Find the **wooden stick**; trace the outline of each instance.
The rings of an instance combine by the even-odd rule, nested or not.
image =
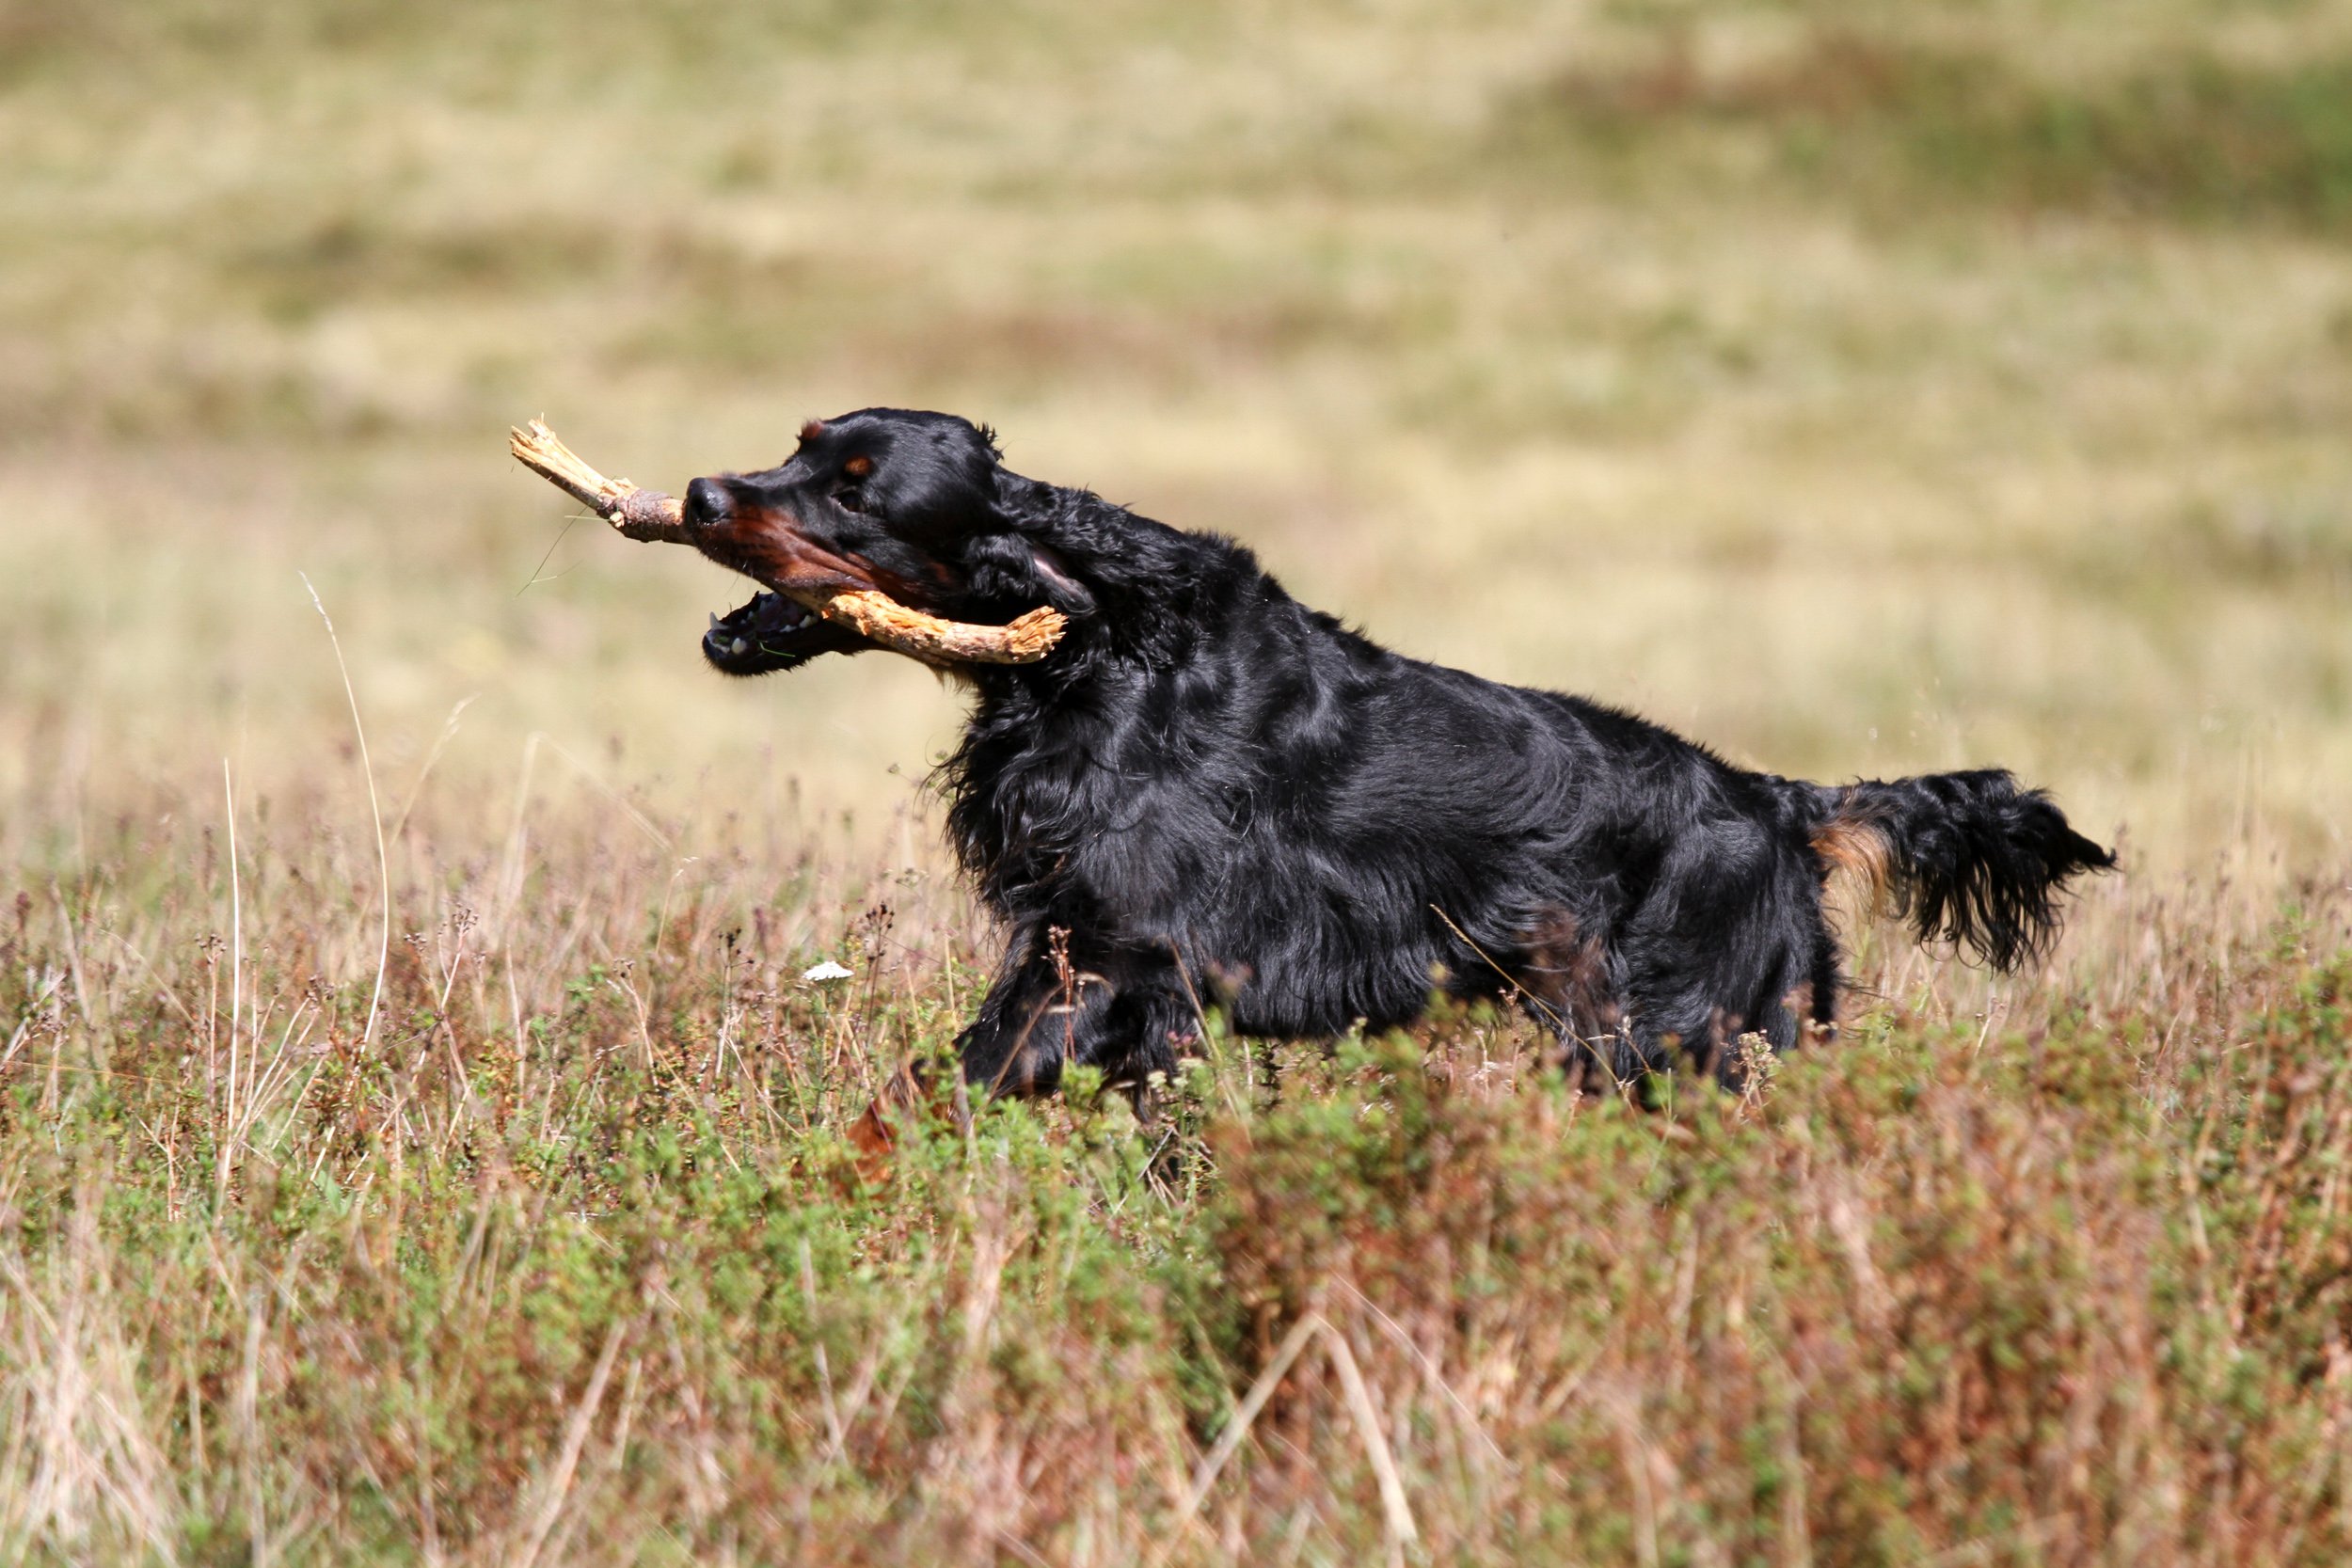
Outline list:
[[[909,608],[876,591],[784,590],[788,595],[831,621],[848,626],[873,642],[929,664],[980,663],[1020,664],[1040,661],[1056,645],[1066,628],[1066,617],[1049,606],[1032,610],[1005,626],[953,622]],[[533,419],[526,427],[510,430],[510,451],[517,460],[586,505],[626,537],[635,540],[693,544],[677,499],[604,476],[573,453],[544,422]]]
[[[625,536],[635,540],[691,543],[683,522],[681,503],[675,498],[640,488],[628,480],[608,479],[580,459],[542,421],[534,419],[523,429],[510,429],[510,451],[519,461],[592,509]]]

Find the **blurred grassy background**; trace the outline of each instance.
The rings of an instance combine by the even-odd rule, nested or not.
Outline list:
[[[2345,849],[2352,766],[2352,0],[1742,4],[614,4],[0,0],[0,1559],[39,1562],[1405,1562],[1375,1455],[1388,1443],[1432,1562],[2342,1562],[2352,1404]],[[1626,703],[1764,768],[1838,779],[1999,761],[2054,786],[2090,832],[2126,832],[2137,872],[2090,888],[2057,962],[2001,981],[1856,923],[1851,1027],[1732,1098],[1670,1081],[1659,1114],[1565,1094],[1518,1025],[1472,1017],[1334,1056],[1218,1040],[1150,1137],[1081,1094],[914,1138],[894,1180],[858,1184],[840,1136],[888,1071],[953,1037],[992,954],[912,800],[960,705],[906,662],[870,657],[733,685],[700,665],[699,626],[743,589],[687,553],[621,544],[505,458],[505,426],[540,412],[595,463],[654,484],[781,456],[803,417],[895,402],[993,420],[1020,468],[1248,540],[1296,591],[1411,652]],[[301,575],[336,617],[389,832],[379,850],[336,660]],[[803,984],[814,958],[853,966],[855,984]]]
[[[0,813],[19,855],[62,855],[91,813],[215,796],[224,753],[253,793],[357,788],[334,657],[296,573],[314,580],[341,631],[391,808],[463,707],[420,811],[451,826],[505,805],[534,731],[661,821],[787,794],[880,824],[953,733],[958,699],[898,660],[830,661],[785,682],[725,684],[695,657],[702,614],[741,596],[711,566],[603,537],[503,456],[504,426],[542,412],[592,461],[653,484],[778,458],[802,418],[878,403],[950,408],[997,424],[1016,467],[1248,541],[1295,591],[1412,653],[1626,703],[1763,768],[1832,778],[2002,762],[2053,785],[2096,833],[2125,828],[2146,864],[2335,857],[2352,795],[2352,6],[2343,0],[1768,4],[1181,4],[427,5],[0,0]]]

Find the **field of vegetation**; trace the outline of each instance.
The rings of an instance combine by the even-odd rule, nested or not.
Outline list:
[[[1654,0],[1010,5],[0,0],[0,1556],[27,1563],[947,1563],[2337,1564],[2352,1557],[2352,5],[2343,0]],[[2045,970],[1998,981],[1852,914],[1860,991],[1846,1034],[1731,1094],[1679,1077],[1647,1086],[1654,1109],[1570,1094],[1511,1018],[1449,1016],[1406,1037],[1283,1048],[1221,1034],[1152,1128],[1088,1092],[930,1123],[883,1181],[861,1180],[844,1133],[897,1063],[944,1047],[985,979],[991,933],[943,856],[923,780],[957,723],[956,693],[882,657],[727,684],[694,653],[704,615],[742,596],[713,566],[611,539],[504,457],[505,426],[542,413],[594,462],[653,485],[781,457],[801,420],[874,403],[950,408],[996,424],[1014,467],[1248,541],[1293,589],[1411,653],[1625,703],[1761,768],[1829,779],[2009,764],[2125,851]]]

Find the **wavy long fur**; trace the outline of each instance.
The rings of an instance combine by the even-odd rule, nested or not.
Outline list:
[[[961,744],[942,769],[953,845],[1009,936],[995,982],[958,1043],[968,1077],[997,1091],[1046,1092],[1073,1062],[1136,1085],[1172,1068],[1194,1035],[1198,1003],[1221,1003],[1238,1030],[1267,1037],[1323,1037],[1408,1022],[1438,993],[1510,999],[1550,1026],[1569,1061],[1621,1075],[1685,1053],[1721,1065],[1743,1033],[1786,1048],[1808,1022],[1833,1024],[1842,979],[1822,888],[1840,864],[1882,877],[1924,938],[1952,937],[2004,968],[2043,952],[2058,928],[2060,893],[2077,874],[2113,863],[2042,796],[1993,770],[1829,787],[1753,772],[1628,713],[1559,692],[1514,687],[1401,656],[1292,598],[1246,549],[1221,536],[1174,530],[1089,494],[1012,474],[976,427],[948,416],[869,409],[815,425],[786,466],[693,490],[738,530],[760,517],[864,569],[920,608],[961,620],[1001,620],[1043,602],[1072,618],[1061,644],[1041,664],[971,669],[976,702]],[[788,667],[841,646],[839,632],[784,629],[750,656],[725,653],[756,604],[713,631],[711,660],[739,674]]]

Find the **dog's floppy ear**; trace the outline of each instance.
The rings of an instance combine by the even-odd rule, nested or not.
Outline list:
[[[1077,575],[1064,552],[1048,540],[1053,534],[1060,493],[1051,486],[1011,472],[999,466],[995,468],[995,520],[1003,531],[986,540],[981,556],[997,574],[1019,580],[1018,587],[1042,593],[1049,603],[1067,613],[1085,616],[1097,610],[1097,595]]]
[[[1029,541],[1031,564],[1040,579],[1048,587],[1050,599],[1056,607],[1073,613],[1091,613],[1097,606],[1092,593],[1072,574],[1060,553],[1045,543]]]
[[[1040,599],[1069,615],[1090,615],[1098,607],[1094,593],[1073,573],[1064,556],[1053,546],[1009,528],[1003,531],[988,533],[967,543],[965,558],[971,569],[971,587],[981,594],[1020,599],[1033,605]]]

